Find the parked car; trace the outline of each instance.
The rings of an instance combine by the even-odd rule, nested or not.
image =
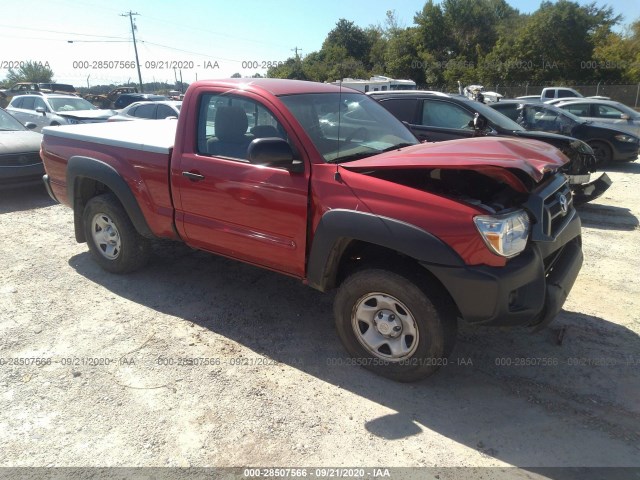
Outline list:
[[[31,122],[36,124],[35,131],[40,131],[46,126],[71,125],[75,124],[104,122],[117,112],[110,110],[102,110],[97,108],[85,99],[74,96],[59,94],[45,94],[43,95],[23,95],[14,97],[7,109],[13,115],[23,123]]]
[[[367,94],[377,100],[400,120],[406,123],[420,141],[440,141],[481,136],[499,136],[538,140],[551,144],[560,150],[572,160],[564,167],[564,171],[569,177],[576,204],[587,202],[599,197],[609,188],[611,181],[607,175],[603,174],[595,180],[591,182],[591,174],[597,170],[597,159],[592,149],[584,142],[566,136],[540,132],[529,132],[523,127],[481,102],[472,100],[464,96],[431,91],[399,91],[395,92],[374,92]],[[490,104],[490,106],[501,105],[503,101]]]
[[[458,317],[475,324],[499,326],[527,325],[539,329],[553,320],[565,301],[582,266],[581,226],[562,167],[568,160],[558,149],[538,141],[487,137],[422,145],[396,118],[363,93],[328,84],[279,79],[226,79],[194,82],[188,87],[178,122],[126,122],[46,128],[42,149],[47,175],[43,178],[51,197],[72,208],[76,241],[87,242],[93,259],[108,272],[123,273],[142,267],[149,258],[152,238],[166,238],[291,276],[323,292],[335,290],[334,311],[337,331],[347,351],[362,365],[382,375],[400,381],[418,380],[435,372],[454,347]],[[336,129],[320,122],[322,118],[349,108],[351,126]]]
[[[133,103],[123,109],[116,115],[109,118],[108,122],[121,121],[128,121],[140,119],[164,119],[173,117],[178,118],[182,102],[169,100],[167,101],[160,101],[138,102]]]
[[[113,104],[115,110],[119,110],[124,108],[132,103],[136,102],[147,101],[164,101],[169,99],[166,96],[150,94],[138,93],[126,93],[119,95]]]
[[[525,103],[514,100],[506,100],[490,106],[492,108],[505,115],[528,130],[549,132],[567,135],[582,140],[591,146],[599,160],[604,163],[612,161],[634,161],[638,156],[640,145],[640,137],[621,129],[616,126],[597,123],[579,117],[566,110],[561,109],[552,105],[537,103]]]
[[[558,107],[584,119],[599,123],[611,124],[616,128],[630,132],[637,136],[640,136],[640,113],[632,108],[622,103],[610,100],[588,99],[584,98],[582,99],[565,99],[561,102],[554,104]]]
[[[20,185],[26,183],[40,182],[44,172],[44,167],[39,153],[42,135],[32,131],[36,124],[30,123],[27,128],[5,110],[0,109],[0,185]]]

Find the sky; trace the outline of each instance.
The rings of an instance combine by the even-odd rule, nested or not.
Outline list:
[[[412,26],[414,14],[422,8],[426,0],[323,0],[319,2],[306,2],[298,0],[243,0],[239,2],[215,0],[170,2],[166,0],[29,0],[27,9],[22,2],[9,2],[0,9],[0,81],[6,77],[8,68],[29,60],[40,62],[53,70],[55,82],[72,84],[77,87],[133,81],[138,80],[129,16],[123,15],[130,11],[140,14],[134,17],[142,82],[159,81],[174,83],[176,78],[190,83],[198,79],[231,77],[235,72],[245,76],[266,72],[269,63],[281,62],[294,55],[294,48],[303,56],[320,49],[324,39],[340,18],[345,18],[364,28],[370,25],[383,24],[387,10],[394,10],[402,26]],[[628,23],[640,18],[640,2],[636,0],[614,0],[606,2],[595,1],[599,6],[608,5]],[[524,13],[530,13],[538,8],[540,2],[529,0],[509,0],[511,5]],[[591,0],[577,0],[583,5]]]

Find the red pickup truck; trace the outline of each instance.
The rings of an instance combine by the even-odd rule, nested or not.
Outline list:
[[[73,208],[76,241],[88,243],[93,259],[109,272],[124,273],[141,267],[149,257],[152,238],[170,239],[292,276],[323,292],[336,289],[334,312],[338,333],[346,349],[363,366],[389,378],[408,382],[431,375],[452,351],[459,318],[471,324],[545,326],[560,310],[582,265],[581,226],[565,176],[557,172],[568,159],[556,148],[534,140],[480,138],[420,145],[411,132],[380,105],[362,93],[328,84],[276,79],[231,79],[193,83],[185,95],[179,120],[125,122],[45,128],[41,151],[46,171],[45,184],[52,198]]]

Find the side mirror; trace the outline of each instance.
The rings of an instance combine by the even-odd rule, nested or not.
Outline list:
[[[294,155],[290,145],[284,139],[276,137],[256,138],[250,144],[248,148],[248,157],[251,164],[285,168],[291,168],[294,164]]]
[[[487,129],[488,123],[487,119],[483,116],[477,113],[476,113],[472,121],[472,125],[474,129],[478,131],[483,131]]]
[[[623,120],[630,120],[630,116],[626,114],[621,114],[620,118]]]
[[[23,125],[27,128],[27,129],[32,130],[36,128],[37,126],[36,124],[31,122],[28,122]]]
[[[43,116],[46,115],[46,112],[44,108],[42,107],[38,107],[34,110],[38,113],[41,113]]]

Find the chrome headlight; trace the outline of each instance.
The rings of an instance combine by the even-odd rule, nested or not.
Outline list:
[[[73,125],[82,123],[82,122],[76,119],[67,117],[66,120],[68,124]]]
[[[474,222],[486,245],[493,252],[501,256],[509,258],[521,253],[525,249],[528,239],[530,227],[530,220],[528,215],[523,209],[506,214],[498,215],[481,215],[474,217]]]

